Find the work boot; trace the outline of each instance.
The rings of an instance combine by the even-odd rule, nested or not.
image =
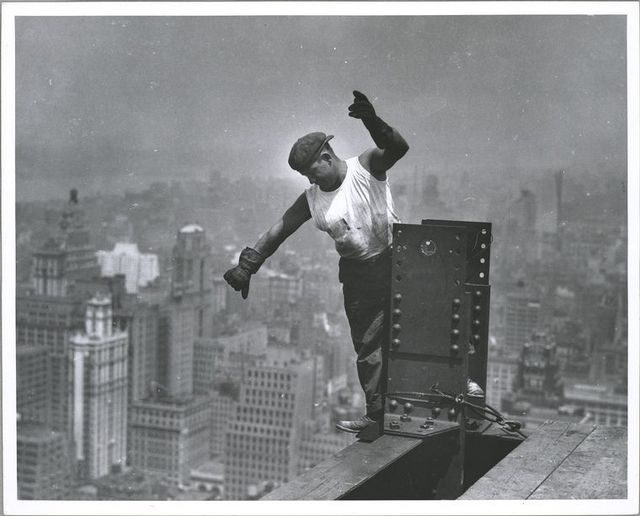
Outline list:
[[[469,378],[467,379],[466,390],[466,394],[470,396],[480,397],[484,396],[484,392],[480,386],[475,382]]]
[[[355,420],[341,420],[336,423],[336,428],[342,431],[352,433],[359,433],[370,425],[375,423],[378,421],[367,415],[365,415]]]

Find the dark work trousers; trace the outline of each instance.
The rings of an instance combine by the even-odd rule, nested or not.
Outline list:
[[[350,326],[352,340],[357,356],[357,371],[360,383],[365,395],[367,414],[378,416],[382,408],[381,385],[383,370],[382,349],[386,344],[388,330],[387,313],[390,291],[390,282],[391,252],[388,250],[368,260],[356,260],[341,258],[339,262],[339,278],[343,285],[344,306]]]

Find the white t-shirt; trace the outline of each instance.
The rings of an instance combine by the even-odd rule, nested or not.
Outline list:
[[[395,213],[388,180],[379,181],[359,163],[358,156],[346,160],[347,168],[346,176],[338,189],[330,192],[323,191],[316,185],[310,186],[305,192],[313,220],[319,229],[326,232],[334,239],[336,249],[342,258],[365,260],[379,254],[391,245],[392,235],[392,224],[401,221]]]

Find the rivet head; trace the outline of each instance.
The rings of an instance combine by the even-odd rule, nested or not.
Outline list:
[[[413,404],[409,402],[404,403],[404,407],[405,413],[409,414],[410,413],[413,411]]]
[[[453,338],[455,338],[459,337],[460,333],[460,330],[456,328],[455,328],[450,331],[452,339]]]
[[[401,328],[401,325],[396,323],[392,327],[395,332],[399,332]]]
[[[451,347],[451,352],[453,353],[457,353],[459,351],[459,347],[458,344],[452,344]]]
[[[390,410],[394,411],[397,409],[398,405],[398,404],[397,400],[393,399],[389,401],[389,406]]]
[[[395,349],[395,347],[399,347],[401,342],[399,338],[398,340],[397,338],[392,340],[392,345]]]
[[[477,299],[478,298],[482,297],[482,291],[478,290],[477,289],[474,293],[474,295]]]
[[[454,408],[450,408],[448,412],[448,417],[450,421],[453,421],[456,417],[456,411]]]
[[[473,334],[472,338],[474,343],[479,343],[481,339],[480,335],[478,334]]]
[[[458,298],[454,298],[452,301],[452,305],[454,309],[458,309],[461,305],[461,300]]]
[[[473,310],[477,313],[481,312],[482,308],[481,305],[474,305]]]
[[[433,417],[436,418],[440,415],[441,411],[440,407],[433,407],[432,410]]]
[[[456,323],[460,321],[461,317],[459,316],[461,315],[456,313],[452,315],[452,321]]]
[[[401,310],[397,308],[395,309],[394,309],[392,313],[393,313],[394,316],[399,317],[401,314]]]
[[[402,295],[400,293],[396,293],[394,296],[394,300],[397,302],[401,301],[402,299]]]
[[[481,325],[481,321],[478,319],[476,319],[472,321],[472,325],[475,327],[479,327]]]

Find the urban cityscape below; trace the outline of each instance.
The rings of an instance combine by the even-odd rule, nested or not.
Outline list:
[[[577,15],[518,15],[518,7],[493,7],[484,15],[424,15],[429,3],[407,2],[408,16],[368,16],[369,5],[333,3],[327,15],[288,15],[281,3],[268,3],[266,16],[254,15],[243,2],[220,3],[234,15],[211,15],[220,5],[213,1],[205,15],[183,15],[186,4],[159,16],[166,3],[146,3],[116,2],[124,15],[89,15],[84,2],[66,4],[70,15],[15,15],[3,33],[3,51],[15,52],[15,77],[2,76],[15,92],[15,186],[3,161],[3,209],[15,203],[15,330],[16,414],[4,413],[4,424],[16,428],[17,500],[259,500],[354,443],[356,436],[336,430],[335,421],[361,418],[365,406],[340,284],[335,242],[308,222],[286,240],[252,277],[247,300],[229,286],[222,277],[309,185],[305,178],[286,165],[292,143],[312,130],[335,135],[330,144],[340,160],[356,156],[375,145],[365,127],[347,113],[353,90],[365,92],[378,114],[404,137],[411,148],[388,174],[395,210],[404,224],[420,224],[425,219],[490,223],[490,307],[487,333],[483,305],[482,338],[488,337],[486,402],[529,432],[549,420],[622,428],[628,425],[628,248],[628,189],[634,165],[626,143],[632,139],[628,79],[627,37],[635,36],[620,4]]]
[[[208,181],[154,183],[143,191],[84,198],[73,188],[67,201],[17,202],[17,334],[18,486],[20,499],[129,500],[255,500],[349,445],[355,437],[334,430],[335,420],[361,415],[364,403],[357,380],[337,273],[337,257],[329,239],[310,230],[294,237],[252,280],[250,297],[245,301],[220,278],[242,248],[243,235],[253,234],[267,213],[277,213],[288,185],[232,181],[213,171]],[[397,174],[393,192],[400,210],[418,222],[422,216],[495,220],[492,246],[492,293],[486,398],[490,405],[534,428],[549,418],[625,427],[627,422],[626,217],[620,194],[607,185],[588,191],[563,170],[540,176],[539,192],[551,187],[556,199],[556,226],[542,231],[536,192],[524,188],[506,203],[490,202],[491,196],[501,194],[485,185],[487,202],[480,217],[457,198],[476,186],[468,174],[448,174],[445,179],[416,171]],[[232,219],[226,214],[240,190],[250,201]]]

